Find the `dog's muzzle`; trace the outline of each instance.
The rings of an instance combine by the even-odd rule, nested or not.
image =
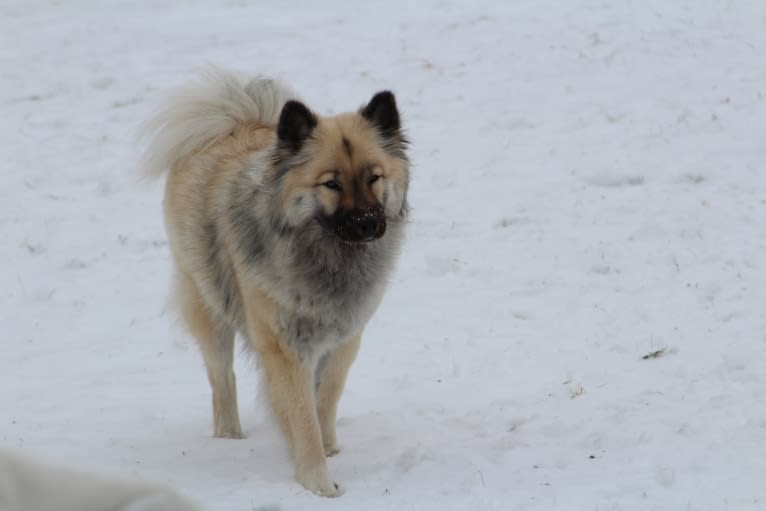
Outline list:
[[[381,238],[384,234],[386,230],[386,218],[382,207],[377,206],[367,208],[344,211],[339,210],[334,215],[327,217],[320,217],[320,223],[326,228],[331,231],[345,241],[350,242],[366,242]]]

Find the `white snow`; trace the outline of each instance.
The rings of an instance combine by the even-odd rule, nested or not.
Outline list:
[[[766,1],[517,1],[327,2],[259,0],[129,2],[5,0],[0,5],[0,261],[0,443],[48,460],[171,485],[211,510],[251,510],[270,504],[284,509],[383,510],[765,510],[766,506]],[[295,483],[283,442],[257,397],[257,376],[246,356],[237,366],[245,441],[213,439],[208,383],[194,343],[165,308],[170,267],[160,208],[162,187],[140,185],[135,132],[163,96],[210,63],[287,80],[322,114],[355,109],[384,87],[394,89],[413,143],[412,226],[391,290],[368,329],[341,404],[339,430],[343,451],[329,462],[331,471],[347,492],[334,501],[315,497]]]

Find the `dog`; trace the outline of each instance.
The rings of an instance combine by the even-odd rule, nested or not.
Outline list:
[[[45,464],[21,452],[0,449],[0,508],[4,511],[176,511],[203,511],[197,505],[166,486],[91,473],[71,468]]]
[[[176,294],[185,323],[200,346],[212,391],[214,437],[242,438],[232,363],[235,334],[240,334],[261,365],[271,406],[289,445],[298,483],[320,496],[338,496],[341,491],[328,472],[326,457],[338,453],[335,426],[337,407],[348,372],[358,350],[363,329],[379,305],[402,244],[408,214],[409,142],[402,128],[394,94],[389,91],[378,92],[357,111],[323,117],[308,108],[287,85],[267,78],[247,78],[218,69],[207,72],[200,81],[179,92],[148,124],[147,172],[151,177],[167,173],[164,201],[165,224],[176,273]]]

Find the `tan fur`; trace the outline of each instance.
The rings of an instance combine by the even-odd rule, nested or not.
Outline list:
[[[326,212],[331,212],[340,207],[352,208],[376,201],[382,202],[384,187],[384,180],[377,183],[370,189],[364,188],[364,197],[359,197],[353,193],[354,181],[366,181],[374,172],[393,183],[402,182],[405,171],[401,162],[388,156],[375,142],[375,134],[371,128],[363,122],[358,114],[342,114],[336,117],[323,119],[315,130],[314,139],[308,143],[316,148],[314,156],[307,164],[295,168],[286,176],[282,198],[283,206],[290,211],[293,198],[329,179],[336,179],[344,188],[340,194],[328,189],[320,187],[318,192],[321,205]],[[297,224],[305,219],[301,208],[296,208],[291,216]],[[344,139],[349,141],[353,150],[350,158],[345,150]],[[401,204],[394,201],[391,209],[399,208]],[[398,189],[398,194],[403,197],[404,191]]]
[[[338,489],[330,478],[325,459],[320,426],[315,403],[313,370],[301,361],[297,353],[287,345],[274,330],[271,324],[273,301],[255,288],[251,288],[252,294],[248,293],[246,300],[248,304],[246,315],[251,346],[257,353],[264,369],[267,387],[275,414],[290,446],[296,470],[296,479],[305,486],[323,495],[333,496],[338,494]]]
[[[206,308],[203,297],[189,275],[179,272],[178,279],[178,287],[183,317],[191,333],[197,340],[204,359],[212,392],[212,401],[214,421],[214,436],[225,438],[244,438],[240,422],[237,403],[236,380],[233,369],[234,331],[228,326],[216,321]]]
[[[342,392],[350,367],[354,360],[360,347],[361,334],[330,354],[317,393],[316,399],[317,411],[325,454],[332,457],[340,451],[336,437],[336,419],[338,402]]]
[[[164,204],[166,225],[177,274],[177,293],[184,321],[200,346],[211,387],[215,437],[242,438],[233,365],[234,337],[239,332],[260,361],[272,407],[290,447],[295,466],[295,478],[308,489],[324,496],[336,496],[341,492],[330,476],[325,458],[339,452],[335,430],[338,403],[350,368],[360,346],[362,322],[335,343],[318,340],[318,348],[308,355],[300,351],[283,336],[285,317],[303,317],[312,312],[311,300],[292,302],[285,290],[275,286],[241,257],[238,232],[227,220],[233,198],[233,186],[246,168],[253,167],[252,180],[269,180],[278,169],[252,162],[276,143],[275,125],[269,121],[238,121],[229,132],[215,136],[192,151],[182,141],[171,140],[165,145],[186,149],[173,164],[167,180]],[[374,204],[383,204],[387,216],[401,215],[404,210],[408,171],[405,160],[391,156],[382,147],[379,133],[358,112],[320,119],[306,145],[312,157],[284,174],[277,203],[290,223],[298,226],[319,210],[329,215],[339,208],[351,208]],[[234,278],[228,284],[242,310],[234,317],[222,309],[216,278],[206,261],[211,257],[202,226],[211,225]],[[361,316],[366,320],[380,301],[384,284],[376,284],[369,292],[369,304]],[[274,247],[274,265],[291,257],[286,248]],[[339,193],[321,185],[332,178],[343,187]],[[316,389],[316,370],[321,357],[325,365]],[[262,203],[253,203],[253,208],[273,207]],[[194,135],[201,140],[199,127]]]
[[[351,207],[360,199],[351,193],[353,180],[369,178],[374,172],[393,182],[401,182],[404,171],[400,162],[387,156],[378,144],[373,143],[375,136],[370,127],[365,124],[357,114],[342,114],[320,123],[315,132],[317,152],[314,158],[298,172],[291,172],[286,179],[284,202],[288,202],[291,195],[302,189],[315,186],[329,178],[335,178],[343,187],[344,193],[338,194],[324,188],[320,192],[320,200],[327,211],[334,211],[339,205]],[[365,189],[367,201],[377,200],[382,203],[383,181],[374,184],[371,190]],[[352,149],[350,157],[345,148],[344,139],[348,141]]]

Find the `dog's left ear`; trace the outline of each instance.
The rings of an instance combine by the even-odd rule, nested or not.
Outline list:
[[[374,96],[366,106],[362,108],[360,112],[362,116],[378,129],[383,136],[388,138],[398,134],[400,127],[400,118],[393,93],[389,91],[381,91],[374,95]]]

